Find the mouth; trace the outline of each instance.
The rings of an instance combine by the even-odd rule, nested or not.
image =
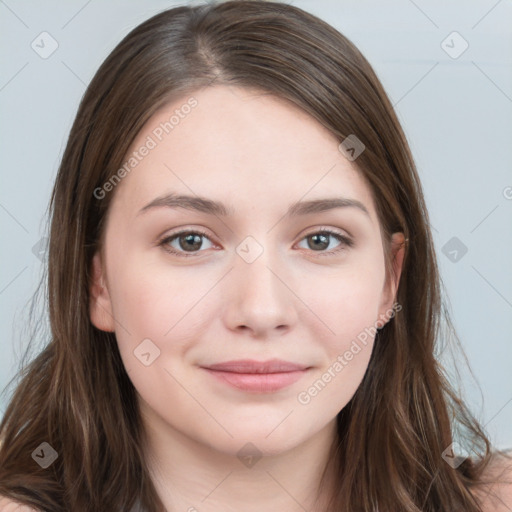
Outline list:
[[[306,374],[310,368],[309,366],[276,359],[266,361],[240,360],[223,362],[201,367],[214,378],[235,388],[249,392],[262,393],[269,393],[274,392],[289,386],[298,380]]]

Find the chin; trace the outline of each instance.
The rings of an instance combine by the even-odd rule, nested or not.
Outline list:
[[[253,427],[245,429],[241,428],[236,430],[232,429],[230,431],[234,438],[222,435],[222,439],[217,438],[214,443],[209,442],[213,449],[223,453],[240,458],[244,455],[269,456],[278,455],[294,448],[308,439],[307,432],[295,431],[293,437],[289,431],[277,432],[277,430],[269,435],[270,430],[266,429],[258,429]]]

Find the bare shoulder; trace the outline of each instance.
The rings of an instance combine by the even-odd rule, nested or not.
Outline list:
[[[8,498],[0,495],[0,512],[41,512],[36,509],[30,507],[26,505],[23,505]]]
[[[512,450],[507,452],[505,456],[497,456],[494,462],[487,468],[487,473],[484,477],[493,481],[485,490],[481,490],[478,494],[481,500],[481,504],[483,512],[508,512],[512,511]]]

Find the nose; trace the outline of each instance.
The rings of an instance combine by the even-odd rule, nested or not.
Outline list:
[[[278,269],[275,261],[270,262],[265,251],[256,261],[249,263],[238,257],[227,283],[226,296],[225,323],[230,330],[249,333],[253,338],[266,339],[287,333],[296,323],[298,318],[297,309],[297,300],[293,292],[293,285],[287,272],[281,265]]]

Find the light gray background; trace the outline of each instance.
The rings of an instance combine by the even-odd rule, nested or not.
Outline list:
[[[512,173],[512,4],[511,0],[443,1],[297,0],[290,2],[326,20],[352,40],[369,59],[393,101],[413,151],[425,189],[441,271],[451,305],[453,319],[476,380],[466,372],[462,377],[467,400],[497,446],[504,448],[512,447]],[[27,341],[21,332],[27,321],[24,307],[34,292],[42,271],[42,262],[31,250],[45,234],[45,214],[53,182],[78,103],[93,74],[110,51],[135,26],[160,10],[184,4],[170,1],[30,1],[0,0],[1,67],[0,88],[1,125],[0,130],[2,182],[0,194],[0,228],[1,246],[0,299],[1,329],[0,390],[15,373]],[[30,47],[45,30],[58,42],[58,49],[45,60]],[[448,55],[440,44],[455,30],[470,46],[456,59]],[[445,41],[453,55],[460,51],[464,42],[451,36]],[[446,245],[454,236],[468,249],[465,255],[458,249]],[[0,402],[0,414],[5,410],[6,398]]]

